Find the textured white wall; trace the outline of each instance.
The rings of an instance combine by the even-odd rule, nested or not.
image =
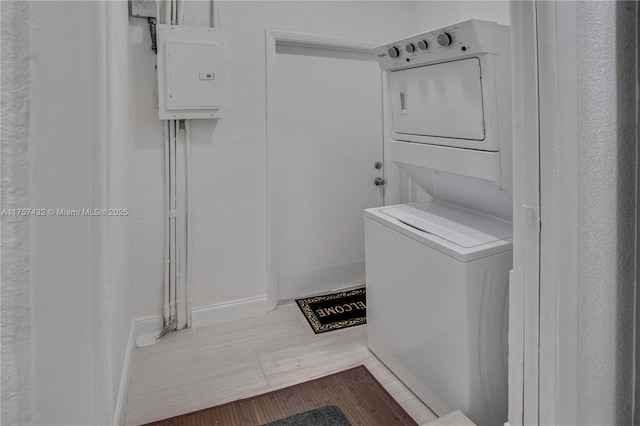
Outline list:
[[[2,2],[2,208],[82,209],[118,207],[129,208],[130,166],[127,19],[127,2]],[[44,217],[2,218],[2,424],[88,425],[113,423],[127,352],[132,315],[130,303],[128,219],[119,217],[49,216]]]
[[[1,344],[1,367],[2,423],[7,424],[28,424],[32,421],[31,386],[31,342],[29,217],[2,216],[1,227]],[[1,24],[1,115],[1,209],[23,208],[29,205],[29,180],[30,166],[28,132],[29,108],[29,64],[28,60],[29,18],[28,4],[24,2],[2,2],[0,6]]]
[[[578,112],[578,176],[579,188],[577,212],[578,231],[578,425],[630,424],[633,404],[634,288],[636,252],[635,239],[636,127],[636,4],[632,2],[581,2],[577,4]]]

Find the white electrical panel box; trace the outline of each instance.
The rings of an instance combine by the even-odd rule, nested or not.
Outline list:
[[[158,62],[157,70],[158,74],[159,116],[160,120],[173,119],[204,119],[219,118],[224,89],[224,52],[222,31],[215,28],[168,25],[157,25]]]

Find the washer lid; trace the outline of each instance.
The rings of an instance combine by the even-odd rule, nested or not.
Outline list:
[[[512,223],[486,214],[444,203],[435,200],[427,203],[397,205],[392,207],[380,209],[380,211],[394,218],[407,225],[427,233],[432,234],[464,248],[471,248],[502,240],[512,238]]]

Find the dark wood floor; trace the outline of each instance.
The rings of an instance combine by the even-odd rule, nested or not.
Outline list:
[[[342,410],[352,425],[374,426],[417,425],[411,418],[387,392],[363,365],[342,372],[250,398],[148,424],[156,426],[207,426],[211,425],[238,426],[256,426],[327,405],[336,405]]]

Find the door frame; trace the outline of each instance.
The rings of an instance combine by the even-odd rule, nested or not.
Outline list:
[[[508,426],[519,426],[530,424],[539,424],[540,396],[540,299],[541,221],[540,118],[538,32],[539,26],[535,1],[510,1],[511,15],[513,100],[513,200],[514,204],[513,219],[513,269],[510,274],[509,300],[508,373],[509,401],[508,406]]]
[[[509,348],[509,426],[531,424],[576,424],[578,420],[578,272],[579,268],[578,255],[578,154],[577,23],[576,3],[535,1],[510,1],[513,46],[514,106],[514,268],[510,285]]]
[[[276,56],[276,46],[290,46],[308,48],[318,48],[356,54],[366,54],[375,55],[374,49],[378,44],[370,42],[312,34],[270,29],[266,29],[265,34],[266,95],[266,174],[265,179],[266,189],[266,286],[267,308],[269,312],[276,308],[278,299],[278,293],[274,254],[275,244],[275,216],[276,206],[272,196],[275,186],[272,165],[271,143],[275,138],[272,122],[273,118],[269,113],[275,106],[273,99],[270,95],[275,84]],[[384,175],[387,176],[388,153],[385,141],[385,128],[383,120],[383,153]],[[383,91],[383,83],[379,89]],[[385,104],[383,99],[383,110]]]

